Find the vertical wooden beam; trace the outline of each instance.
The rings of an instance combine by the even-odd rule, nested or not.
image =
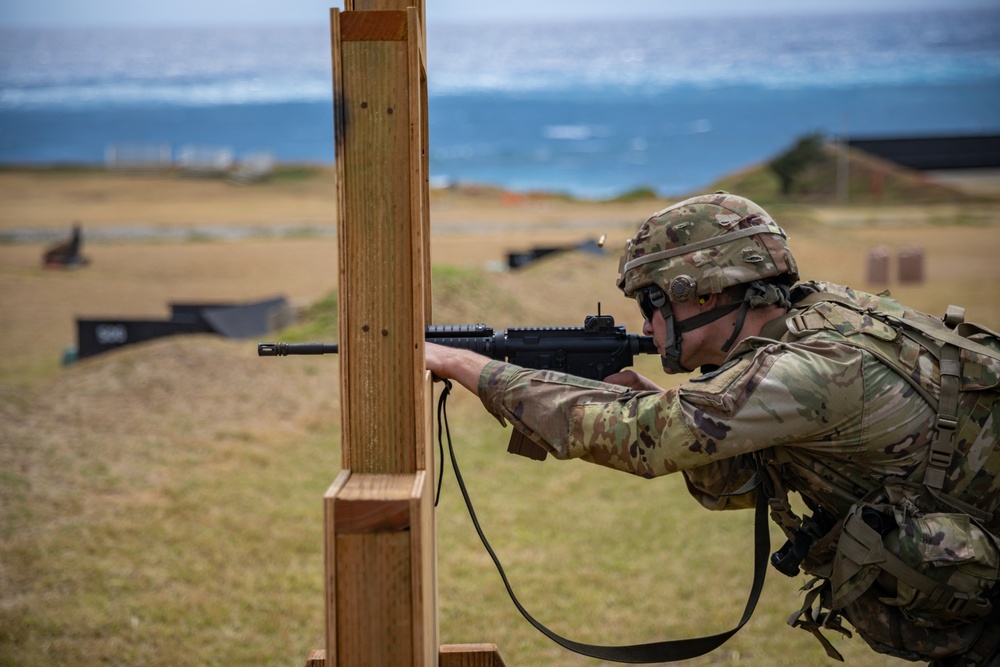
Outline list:
[[[411,475],[352,474],[343,470],[324,497],[324,513],[326,518],[327,626],[327,655],[336,657],[330,665],[432,665],[438,651],[436,575],[436,553],[433,547],[433,476],[425,470]]]
[[[437,612],[437,561],[433,498],[432,396],[430,376],[424,368],[424,330],[431,317],[431,282],[429,240],[429,153],[424,0],[345,0],[345,12],[331,9],[331,20],[339,253],[339,320],[343,469],[324,497],[326,649],[309,655],[313,667],[413,666],[504,667],[494,645],[440,647]]]
[[[327,650],[312,654],[310,666],[363,664],[380,665],[434,665],[439,645],[436,532],[434,518],[434,486],[432,450],[428,448],[425,469],[411,475],[360,474],[343,469],[324,496]],[[428,386],[424,433],[429,441],[433,427],[429,373],[425,379]]]
[[[423,210],[425,179],[415,165],[421,163],[422,119],[411,117],[419,105],[421,72],[412,70],[420,32],[415,10],[406,12],[388,11],[345,12],[339,15],[340,70],[334,77],[340,88],[335,90],[337,157],[343,171],[338,234],[340,253],[339,307],[343,440],[342,466],[356,472],[410,473],[418,469],[419,455],[427,444],[422,442],[423,373],[423,332],[429,287],[425,280],[425,222],[418,213]]]
[[[344,488],[351,475],[350,470],[342,470],[331,485],[324,497],[324,565],[325,579],[324,583],[325,595],[324,601],[326,636],[324,658],[330,656],[329,665],[337,665],[338,650],[337,615],[336,617],[338,589],[337,565],[335,500]],[[319,656],[313,655],[310,659],[317,660]]]
[[[418,647],[413,630],[413,604],[412,539],[419,517],[413,489],[423,481],[410,475],[348,474],[346,480],[325,498],[325,513],[334,515],[332,530],[327,533],[328,544],[332,540],[336,557],[331,566],[336,579],[335,642],[327,654],[337,656],[336,665],[406,665],[426,664],[415,659],[415,652]]]
[[[424,329],[430,318],[430,297],[426,75],[422,0],[347,0],[345,12],[331,10],[339,256],[339,325],[341,377],[343,471],[324,497],[326,568],[326,665],[435,665],[438,658],[436,535],[434,523],[430,377],[424,368]]]

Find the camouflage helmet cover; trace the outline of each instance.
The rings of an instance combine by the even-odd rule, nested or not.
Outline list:
[[[727,287],[785,274],[795,281],[799,278],[795,261],[786,242],[787,236],[766,211],[749,199],[722,192],[684,200],[652,215],[627,243],[621,262],[618,286],[629,298],[642,288],[654,284],[662,288],[672,301],[686,301],[702,295],[720,292]]]

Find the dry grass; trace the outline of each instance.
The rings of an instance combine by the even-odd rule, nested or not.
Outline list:
[[[278,293],[311,304],[336,287],[335,244],[327,238],[271,240],[259,238],[236,242],[89,244],[90,266],[67,274],[40,269],[41,244],[0,245],[0,333],[8,344],[0,365],[0,665],[83,664],[160,665],[298,665],[322,640],[321,496],[339,469],[337,358],[258,359],[253,343],[184,336],[138,345],[59,370],[59,353],[73,341],[73,316],[111,314],[163,316],[170,300],[254,299]],[[450,409],[459,460],[482,521],[525,604],[555,630],[576,639],[619,644],[727,630],[739,616],[750,579],[751,515],[710,515],[695,508],[679,479],[639,480],[578,463],[537,463],[505,455],[506,436],[472,396],[458,394]],[[495,274],[481,268],[509,250],[606,234],[617,249],[635,223],[663,203],[599,204],[540,198],[510,199],[488,192],[434,194],[435,320],[484,322],[498,327],[529,324],[577,324],[602,301],[603,309],[636,331],[639,314],[613,288],[618,259],[563,254],[516,273]],[[927,252],[927,281],[922,286],[891,288],[915,307],[941,313],[949,302],[965,304],[973,318],[1000,329],[1000,235],[995,204],[963,206],[782,209],[806,278],[827,278],[864,288],[864,254],[873,245],[922,245]],[[245,189],[213,182],[149,181],[139,177],[0,173],[0,230],[30,223],[60,229],[74,201],[89,212],[83,224],[191,224],[201,220],[282,225],[323,211],[328,194],[321,178]],[[518,617],[471,527],[449,472],[437,522],[442,642],[495,642],[512,665],[595,665],[555,646]],[[802,582],[772,573],[751,624],[716,653],[693,662],[706,665],[801,665],[826,660],[812,637],[784,626]],[[903,664],[871,654],[859,641],[835,641],[853,665]],[[642,370],[655,375],[656,359],[645,359]]]
[[[335,425],[339,393],[335,375],[310,364],[263,366],[247,345],[200,336],[163,340],[78,364],[54,379],[16,390],[5,386],[0,404],[0,472],[0,535],[0,665],[67,664],[283,664],[302,642],[312,642],[322,626],[322,606],[305,602],[323,579],[316,567],[321,542],[316,532],[304,528],[322,521],[315,493],[338,469]]]

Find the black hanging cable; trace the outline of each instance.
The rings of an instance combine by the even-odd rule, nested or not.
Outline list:
[[[439,450],[439,471],[437,487],[434,504],[436,508],[439,503],[442,485],[442,481],[444,472],[444,452],[442,440],[442,424],[447,428],[447,418],[445,410],[446,400],[452,389],[452,384],[450,380],[446,379],[442,379],[444,387],[438,401],[437,414],[437,435]],[[449,449],[451,446],[450,431],[448,435]]]
[[[445,407],[446,399],[451,390],[451,381],[444,379],[445,386],[438,401],[438,445],[443,460],[442,423],[448,443],[449,454],[459,487],[477,533],[498,571],[510,598],[523,617],[540,632],[564,648],[589,657],[624,663],[653,663],[685,660],[703,655],[717,648],[734,635],[749,621],[762,591],[769,558],[770,546],[767,512],[767,495],[762,488],[757,487],[754,538],[754,575],[752,587],[742,616],[737,626],[728,631],[709,636],[632,645],[614,646],[593,645],[570,640],[554,632],[533,617],[518,600],[497,555],[488,541],[480,525],[459,469],[453,446]]]

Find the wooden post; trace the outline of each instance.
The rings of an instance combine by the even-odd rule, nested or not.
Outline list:
[[[420,0],[375,3],[347,0],[345,11],[331,10],[331,22],[338,205],[339,277],[339,323],[342,418],[342,471],[324,498],[326,561],[326,665],[434,665],[438,660],[437,588],[430,431],[430,381],[423,362],[424,330],[430,314],[426,91],[423,9]]]
[[[453,645],[443,646],[441,650],[439,667],[506,667],[496,645],[492,644],[469,644],[465,645]]]
[[[339,316],[342,470],[324,497],[326,648],[309,656],[310,666],[353,667],[357,665],[394,667],[439,665],[503,667],[495,646],[481,644],[439,649],[430,377],[424,366],[424,330],[431,318],[426,60],[423,0],[345,0],[345,11],[331,10],[339,259]]]
[[[430,314],[429,261],[425,135],[426,127],[422,89],[426,89],[419,10],[332,12],[339,221],[339,326],[343,407],[343,467],[358,472],[410,473],[422,468],[423,395],[426,386],[423,359],[423,331]]]

